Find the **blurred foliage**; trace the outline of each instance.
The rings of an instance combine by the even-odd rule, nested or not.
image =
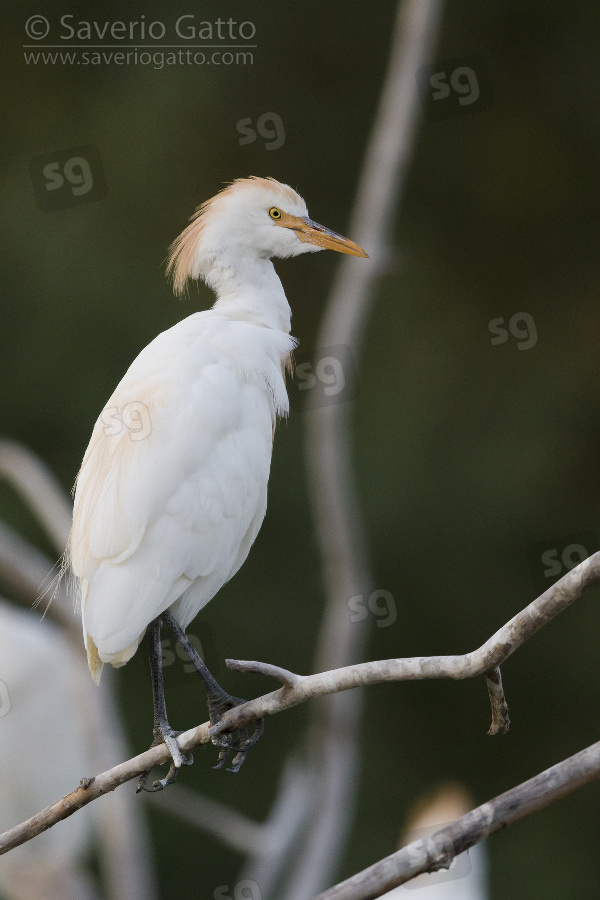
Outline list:
[[[530,547],[545,542],[560,553],[575,535],[600,529],[600,290],[598,145],[600,137],[600,11],[590,0],[558,5],[532,0],[487,4],[458,0],[448,4],[435,61],[482,55],[495,91],[490,108],[423,123],[388,264],[368,329],[354,409],[356,470],[378,586],[393,593],[399,616],[388,629],[373,625],[368,658],[462,652],[477,646],[538,593],[539,571],[531,570]],[[70,489],[98,412],[132,359],[158,332],[213,301],[204,287],[187,302],[175,302],[162,272],[166,249],[197,205],[235,176],[271,175],[300,189],[315,219],[343,233],[384,70],[395,3],[231,3],[78,3],[39,2],[32,10],[56,23],[65,12],[85,20],[156,19],[169,23],[189,12],[201,21],[232,17],[256,23],[253,66],[103,67],[25,66],[22,49],[26,11],[11,0],[4,5],[3,51],[2,254],[0,431],[36,450]],[[406,808],[422,790],[443,778],[462,779],[481,802],[596,740],[598,591],[544,630],[503,668],[513,727],[508,737],[487,738],[489,712],[483,682],[388,685],[368,689],[358,816],[340,878],[394,850]],[[246,565],[201,616],[221,656],[263,659],[303,672],[310,671],[323,596],[303,469],[304,412],[295,411],[276,437],[268,517]],[[593,785],[489,841],[493,899],[593,897],[600,877],[600,865],[592,849],[600,842],[599,789]],[[269,721],[265,738],[236,778],[212,771],[215,749],[201,752],[185,783],[259,818],[266,814],[286,752],[301,738],[305,707]],[[158,812],[151,817],[163,895],[193,900],[235,880],[240,856]],[[98,147],[108,182],[107,199],[53,212],[38,211],[27,166],[38,155],[87,144]],[[294,315],[294,334],[310,350],[337,260],[325,254],[278,264]],[[148,665],[140,653],[118,677],[131,745],[140,751],[152,738]],[[285,145],[269,152],[262,139],[240,146],[237,121],[275,112],[285,125]],[[488,322],[526,312],[536,325],[536,346],[521,351],[514,335],[494,346]],[[174,727],[188,727],[205,716],[202,691],[175,688],[170,703]],[[1,489],[0,517],[43,546],[39,531],[8,490]],[[235,694],[255,695],[271,684],[226,673],[224,682]]]

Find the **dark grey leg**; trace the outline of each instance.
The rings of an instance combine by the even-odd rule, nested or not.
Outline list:
[[[151,787],[146,786],[149,772],[143,774],[140,778],[136,792],[143,790],[151,792],[163,789],[176,780],[178,770],[181,765],[190,765],[193,761],[193,756],[185,757],[177,745],[176,737],[180,732],[174,732],[169,723],[167,717],[162,668],[162,659],[160,633],[161,621],[159,617],[150,624],[148,630],[148,636],[153,695],[153,707],[154,717],[153,732],[154,738],[151,747],[165,742],[173,759],[166,777],[159,781],[155,781]]]
[[[160,617],[173,633],[177,641],[182,647],[203,682],[207,695],[210,722],[214,725],[220,720],[226,711],[245,702],[240,698],[233,697],[223,690],[214,678],[171,612],[167,610]],[[213,738],[213,743],[220,748],[219,761],[215,768],[221,768],[231,750],[236,751],[231,767],[228,771],[237,773],[243,763],[247,752],[253,747],[262,735],[264,728],[264,719],[258,719],[253,734],[249,737],[246,728],[241,729],[239,738],[235,741],[232,735],[223,735]]]

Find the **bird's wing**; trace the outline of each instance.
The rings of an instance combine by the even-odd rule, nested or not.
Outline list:
[[[138,356],[115,391],[96,424],[78,477],[70,549],[72,571],[80,579],[85,630],[105,660],[139,640],[149,622],[175,601],[195,579],[204,579],[214,594],[237,568],[240,549],[248,532],[255,533],[264,513],[271,452],[273,415],[283,405],[281,359],[291,348],[291,339],[281,340],[247,323],[232,323],[222,317],[197,314],[160,336]]]

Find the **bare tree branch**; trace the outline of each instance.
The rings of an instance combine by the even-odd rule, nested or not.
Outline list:
[[[0,855],[30,840],[99,797],[112,791],[120,785],[136,777],[149,769],[166,761],[169,755],[166,745],[162,744],[99,775],[91,777],[87,776],[81,779],[79,787],[39,813],[0,836]],[[184,739],[193,741],[190,746],[195,746],[208,740],[207,726],[204,726],[206,740],[194,739],[203,726],[187,732],[178,739],[180,746],[184,747]]]
[[[332,694],[363,685],[394,681],[449,678],[457,680],[490,674],[529,638],[581,596],[584,591],[600,581],[600,552],[597,552],[568,573],[506,624],[478,649],[463,655],[391,659],[358,664],[308,676],[296,675],[289,684],[291,673],[286,673],[287,683],[281,688],[229,710],[215,727],[206,722],[179,735],[177,741],[183,752],[210,741],[213,736],[226,731],[233,731],[255,720],[294,707],[309,699]],[[0,855],[27,841],[98,797],[171,758],[166,746],[161,744],[95,777],[84,779],[79,788],[30,819],[0,836]],[[257,662],[233,661],[233,668],[242,671],[273,673],[273,667]]]
[[[301,836],[309,826],[309,818],[314,806],[314,798],[318,785],[318,781],[312,768],[302,759],[292,755],[286,761],[269,815],[263,826],[264,832],[264,839],[248,859],[240,875],[240,880],[248,879],[260,885],[261,896],[265,898],[271,896],[287,867]]]
[[[455,857],[492,834],[567,795],[584,785],[600,777],[600,742],[597,742],[527,781],[474,809],[451,824],[428,836],[414,842],[359,873],[318,895],[314,900],[371,900],[425,872],[432,872],[449,867]]]
[[[71,525],[72,513],[72,505],[55,476],[40,458],[25,446],[14,441],[2,439],[0,443],[0,477],[9,482],[21,496],[44,527],[51,539],[58,553],[62,554],[66,544]]]
[[[179,784],[175,784],[167,790],[154,794],[143,794],[150,804],[154,805],[184,822],[210,834],[234,849],[246,853],[256,852],[265,836],[263,826],[246,816],[218,801],[206,797]]]
[[[100,852],[99,860],[104,879],[106,900],[119,900],[125,896],[128,900],[156,900],[158,892],[150,835],[145,815],[134,797],[125,792],[118,792],[104,809],[100,807],[98,819]],[[96,748],[98,756],[103,760],[121,759],[131,752],[118,711],[114,682],[100,693],[85,671],[88,703],[85,708],[90,711],[90,738]]]
[[[306,811],[305,800],[310,774],[304,765],[291,758],[284,768],[281,787],[277,794],[277,800],[266,822],[260,823],[222,803],[176,783],[166,791],[142,795],[151,804],[199,830],[216,837],[235,850],[248,854],[256,855],[257,859],[267,858],[278,860],[283,857],[286,846],[297,833],[296,821],[304,819]],[[253,876],[252,880],[258,881],[263,892],[268,890],[267,884]]]
[[[286,687],[228,711],[224,721],[215,726],[215,733],[239,727],[260,716],[272,714],[293,706],[309,698],[334,693],[363,685],[395,681],[450,678],[458,680],[485,675],[489,686],[490,676],[495,679],[494,671],[528,639],[581,596],[583,592],[600,581],[600,550],[570,571],[539,597],[521,611],[476,650],[463,655],[399,658],[362,663],[308,676],[299,676],[293,687]],[[234,661],[236,671],[269,672],[269,667],[263,670],[260,662]],[[500,682],[495,682],[496,702],[504,703]],[[496,709],[496,725],[499,716]]]
[[[6,524],[0,522],[0,576],[10,588],[32,605],[36,603],[43,591],[43,585],[48,584],[53,565],[46,555],[25,540]],[[60,583],[54,593],[53,600],[45,611],[67,634],[69,638],[81,648],[81,627],[74,615],[73,605],[68,600],[65,582]]]

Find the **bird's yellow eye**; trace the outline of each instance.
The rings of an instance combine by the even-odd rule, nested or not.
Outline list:
[[[271,207],[268,212],[270,216],[273,220],[277,220],[281,219],[282,215],[281,211],[276,207]]]

